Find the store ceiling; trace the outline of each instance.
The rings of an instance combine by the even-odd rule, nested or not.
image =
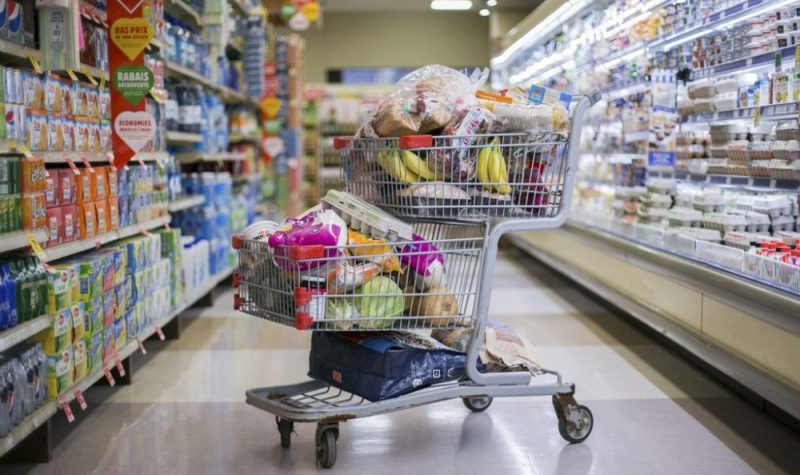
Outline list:
[[[364,12],[369,11],[430,11],[430,0],[321,0],[323,11],[334,12],[360,11]],[[501,10],[524,10],[531,11],[542,2],[539,0],[497,0],[498,5],[494,8]],[[477,11],[483,3],[482,0],[473,0],[473,10]]]

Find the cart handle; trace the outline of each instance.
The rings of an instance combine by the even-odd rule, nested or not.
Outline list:
[[[429,148],[433,146],[433,135],[406,135],[399,138],[399,148],[404,149],[408,149]]]
[[[351,145],[354,138],[353,136],[338,136],[333,138],[333,145],[335,150],[341,150],[347,148]]]

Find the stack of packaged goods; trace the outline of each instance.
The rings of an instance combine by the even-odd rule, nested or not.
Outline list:
[[[45,376],[47,369],[47,359],[41,345],[37,343],[19,345],[12,351],[0,355],[0,401],[3,405],[4,410],[0,411],[0,438],[7,436],[11,429],[18,424],[27,416],[44,403],[47,397],[47,380]]]
[[[0,261],[0,331],[13,327],[49,313],[48,308],[48,287],[47,273],[39,260],[34,257],[23,257]]]
[[[137,166],[129,166],[119,171],[118,176],[119,203],[120,215],[120,227],[125,227],[147,222],[165,215],[168,196],[167,189],[167,173],[165,169],[151,164],[141,164]]]

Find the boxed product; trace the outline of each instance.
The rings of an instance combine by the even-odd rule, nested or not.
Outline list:
[[[45,199],[47,208],[53,208],[61,205],[61,195],[60,184],[61,186],[60,174],[58,170],[50,169],[52,170],[46,170],[46,176]]]
[[[87,349],[85,340],[79,339],[73,345],[73,353],[74,375],[74,381],[79,381],[87,376],[88,372]]]
[[[123,284],[115,286],[114,291],[117,305],[114,318],[117,320],[123,318],[127,307],[127,302],[128,298],[126,290],[126,286]]]
[[[107,214],[107,225],[110,232],[119,228],[119,217],[118,198],[115,196],[108,197],[106,210]]]
[[[96,212],[94,203],[88,202],[80,205],[80,213],[78,214],[80,221],[80,226],[79,233],[80,239],[85,239],[93,237],[96,233]]]
[[[465,372],[465,354],[447,347],[430,337],[400,331],[381,332],[316,332],[312,333],[311,352],[309,358],[309,376],[325,382],[371,401],[393,398],[433,384],[459,379]]]
[[[46,211],[46,229],[48,233],[47,247],[58,245],[62,242],[62,238],[61,234],[64,226],[61,208],[48,208]]]
[[[71,388],[74,383],[74,372],[73,351],[72,344],[68,348],[56,354],[48,355],[48,369],[47,373],[48,379],[48,398],[56,398],[61,393]]]
[[[78,238],[79,234],[80,220],[78,205],[68,205],[60,208],[61,212],[63,227],[61,238],[62,243],[71,242]]]
[[[108,196],[108,178],[106,170],[106,167],[96,168],[94,173],[95,189],[95,195],[94,197],[95,201],[105,200]]]
[[[46,202],[44,192],[36,192],[38,193],[23,194],[21,198],[22,222],[22,228],[28,230],[45,228],[47,224]]]
[[[95,194],[96,190],[95,177],[96,173],[92,173],[85,171],[79,175],[72,175],[76,178],[77,188],[77,203],[81,204],[95,201]]]
[[[138,335],[139,331],[136,320],[134,311],[131,310],[126,312],[124,317],[126,332],[127,330],[127,336],[128,342],[132,340]]]
[[[115,346],[116,342],[114,332],[114,327],[113,322],[110,325],[105,327],[103,333],[103,361],[109,360],[115,353]]]
[[[109,232],[108,223],[108,215],[106,201],[105,200],[101,201],[96,201],[94,204],[96,216],[97,223],[96,232],[98,234],[103,234]]]
[[[103,295],[98,295],[86,302],[80,302],[84,304],[84,314],[85,327],[87,335],[94,335],[98,333],[102,333],[104,326],[104,312]]]
[[[43,158],[31,157],[24,157],[19,160],[20,172],[20,189],[23,194],[30,193],[44,193],[46,190],[46,178],[47,174]]]
[[[109,291],[103,293],[103,324],[106,329],[113,324],[115,319],[118,307],[117,304],[117,296],[114,291]]]
[[[124,318],[119,318],[121,319],[115,321],[113,325],[114,337],[114,345],[116,350],[122,349],[127,343],[127,332]]]
[[[50,315],[52,320],[50,327],[37,335],[37,340],[41,343],[45,353],[52,355],[59,353],[71,347],[72,341],[72,330],[71,309],[68,308]]]
[[[78,195],[77,186],[77,178],[74,172],[70,169],[58,170],[58,176],[60,180],[60,184],[58,188],[60,191],[60,205],[76,204]],[[57,172],[53,169],[53,173]]]
[[[80,289],[80,300],[87,302],[93,301],[97,297],[102,297],[103,293],[103,277],[101,264],[98,260],[85,255],[77,261],[78,267],[78,274]]]
[[[75,303],[71,306],[72,321],[73,327],[73,341],[82,340],[87,334],[87,327],[88,323],[86,319],[86,315],[85,310],[86,306],[85,302],[80,301]]]
[[[119,196],[118,181],[118,176],[117,169],[113,166],[105,167],[106,178],[108,185],[108,193],[110,197],[114,197]]]
[[[102,369],[103,361],[103,332],[93,333],[90,337],[86,338],[87,368],[87,372],[90,374],[98,371]]]
[[[71,276],[71,269],[68,267],[55,268],[55,272],[47,273],[48,285],[48,293],[47,291],[48,304],[47,308],[49,314],[53,314],[58,311],[68,308],[72,303],[73,282]]]

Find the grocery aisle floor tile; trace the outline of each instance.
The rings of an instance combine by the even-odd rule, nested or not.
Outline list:
[[[459,401],[449,401],[392,414],[342,423],[338,462],[330,473],[341,474],[515,474],[713,474],[790,473],[800,465],[800,438],[744,402],[714,380],[564,280],[512,251],[498,263],[491,309],[493,317],[508,323],[535,345],[541,364],[557,369],[578,386],[577,398],[592,409],[596,422],[594,432],[584,444],[569,446],[559,437],[550,398],[520,398],[496,400],[485,413],[470,414]],[[134,360],[134,384],[126,387],[94,388],[86,394],[91,405],[87,413],[77,412],[78,421],[70,426],[59,414],[53,423],[56,433],[55,459],[51,464],[1,467],[2,474],[97,474],[120,473],[183,474],[256,473],[297,475],[318,473],[313,456],[314,426],[298,424],[291,450],[281,449],[273,417],[243,403],[246,388],[296,382],[306,378],[309,335],[231,311],[232,291],[220,291],[214,306],[185,313],[181,340],[148,343],[149,351]]]

